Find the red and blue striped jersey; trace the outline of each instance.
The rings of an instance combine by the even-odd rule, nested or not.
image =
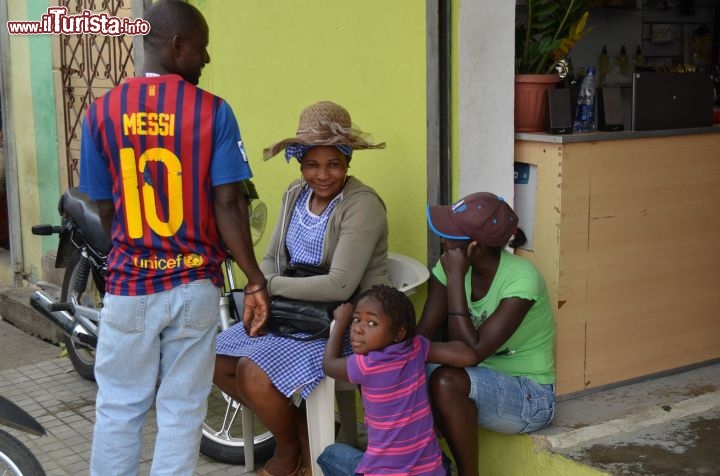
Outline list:
[[[247,179],[252,176],[236,119],[229,105],[221,99],[187,82],[177,75],[130,78],[98,99],[88,108],[83,125],[80,166],[80,189],[95,200],[113,199],[115,211],[111,232],[113,247],[108,257],[106,292],[118,295],[145,295],[163,291],[199,279],[210,279],[219,287],[222,283],[221,262],[226,255],[216,224],[213,207],[213,187]]]

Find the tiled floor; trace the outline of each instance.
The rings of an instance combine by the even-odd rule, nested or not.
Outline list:
[[[16,430],[4,429],[15,435],[31,449],[44,468],[48,476],[79,476],[88,475],[90,447],[94,420],[96,385],[81,378],[73,369],[69,359],[57,358],[35,364],[0,372],[0,394],[14,402],[33,416],[46,428],[47,435],[38,438]],[[195,474],[215,476],[247,474],[244,467],[218,463],[201,455]],[[141,467],[141,475],[149,473],[156,430],[154,412],[150,413],[143,432],[143,449]]]

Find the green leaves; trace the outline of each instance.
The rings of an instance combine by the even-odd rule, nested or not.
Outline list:
[[[589,30],[584,29],[587,18],[588,0],[527,0],[527,16],[523,18],[519,13],[516,25],[516,74],[528,73],[533,74],[542,74],[550,71],[557,55],[568,54],[570,48]]]

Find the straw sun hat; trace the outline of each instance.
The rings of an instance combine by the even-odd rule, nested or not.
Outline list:
[[[380,149],[385,148],[385,143],[373,144],[370,135],[352,125],[350,115],[346,109],[341,106],[330,101],[319,101],[305,108],[300,115],[296,136],[284,139],[264,149],[263,157],[267,160],[274,156],[291,144],[299,144],[313,146],[332,146],[345,145],[350,146],[353,150],[368,149]]]

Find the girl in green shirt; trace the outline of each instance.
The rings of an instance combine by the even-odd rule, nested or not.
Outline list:
[[[544,427],[553,419],[555,405],[554,319],[543,277],[531,262],[508,251],[504,247],[518,248],[527,242],[524,233],[518,228],[518,217],[508,204],[494,194],[479,192],[467,196],[450,206],[428,207],[428,225],[441,239],[444,253],[432,270],[427,300],[418,327],[418,333],[431,339],[436,338],[443,324],[447,323],[448,339],[464,341],[475,351],[476,365],[462,369],[446,366],[431,366],[429,384],[435,419],[453,454],[460,475],[478,475],[478,447],[477,428],[467,425],[468,417],[474,417],[480,427],[508,434],[530,432]]]

